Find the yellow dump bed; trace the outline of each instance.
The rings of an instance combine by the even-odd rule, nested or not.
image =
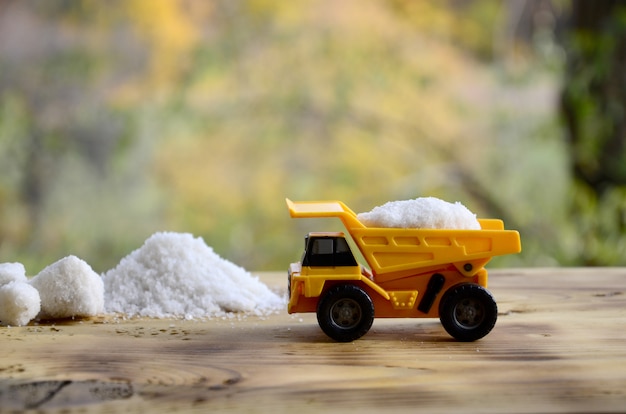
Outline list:
[[[359,221],[356,214],[340,201],[308,202],[295,202],[286,199],[291,217],[302,218],[336,217],[341,220],[373,272],[379,279],[387,276],[393,278],[412,274],[419,268],[434,268],[442,265],[453,264],[463,273],[469,275],[478,270],[494,256],[517,253],[521,251],[519,232],[511,230],[505,230],[503,221],[495,219],[479,219],[481,230],[394,228],[379,228],[367,227]]]

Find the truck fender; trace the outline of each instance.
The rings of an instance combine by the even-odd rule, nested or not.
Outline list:
[[[368,278],[363,276],[361,276],[360,280],[373,290],[384,298],[389,301],[391,298],[388,292],[372,281]]]

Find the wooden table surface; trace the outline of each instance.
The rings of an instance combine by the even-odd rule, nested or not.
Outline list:
[[[499,318],[493,332],[475,343],[460,343],[449,338],[437,320],[377,319],[367,335],[352,343],[334,343],[320,331],[314,314],[289,315],[285,312],[261,318],[241,315],[229,319],[197,320],[159,320],[106,317],[17,327],[0,327],[0,413],[32,409],[61,412],[259,412],[268,413],[343,412],[375,413],[412,412],[626,412],[626,268],[499,269],[490,271],[490,289],[499,304]],[[260,274],[261,280],[273,287],[285,288],[285,272]]]

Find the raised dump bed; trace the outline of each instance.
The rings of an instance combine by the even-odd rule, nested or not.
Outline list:
[[[416,273],[417,269],[437,267],[448,264],[454,264],[460,272],[468,276],[479,270],[494,256],[518,253],[521,249],[519,233],[513,230],[505,230],[502,220],[494,219],[479,219],[481,230],[437,229],[416,229],[367,227],[359,221],[356,214],[341,201],[317,202],[293,202],[287,198],[287,203],[291,217],[302,218],[336,217],[341,220],[370,267],[375,279],[380,282]]]

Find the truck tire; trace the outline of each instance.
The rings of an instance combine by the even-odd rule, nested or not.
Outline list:
[[[444,294],[439,307],[440,320],[444,328],[451,336],[460,341],[469,342],[477,340],[487,335],[495,325],[497,317],[497,305],[491,294],[486,289],[479,285],[473,284],[463,284],[451,288]]]
[[[319,302],[317,309],[317,317],[319,325],[326,335],[335,340],[341,342],[349,342],[357,339],[367,333],[372,325],[374,318],[374,306],[372,301],[368,294],[358,286],[352,285],[338,285],[327,291]]]

